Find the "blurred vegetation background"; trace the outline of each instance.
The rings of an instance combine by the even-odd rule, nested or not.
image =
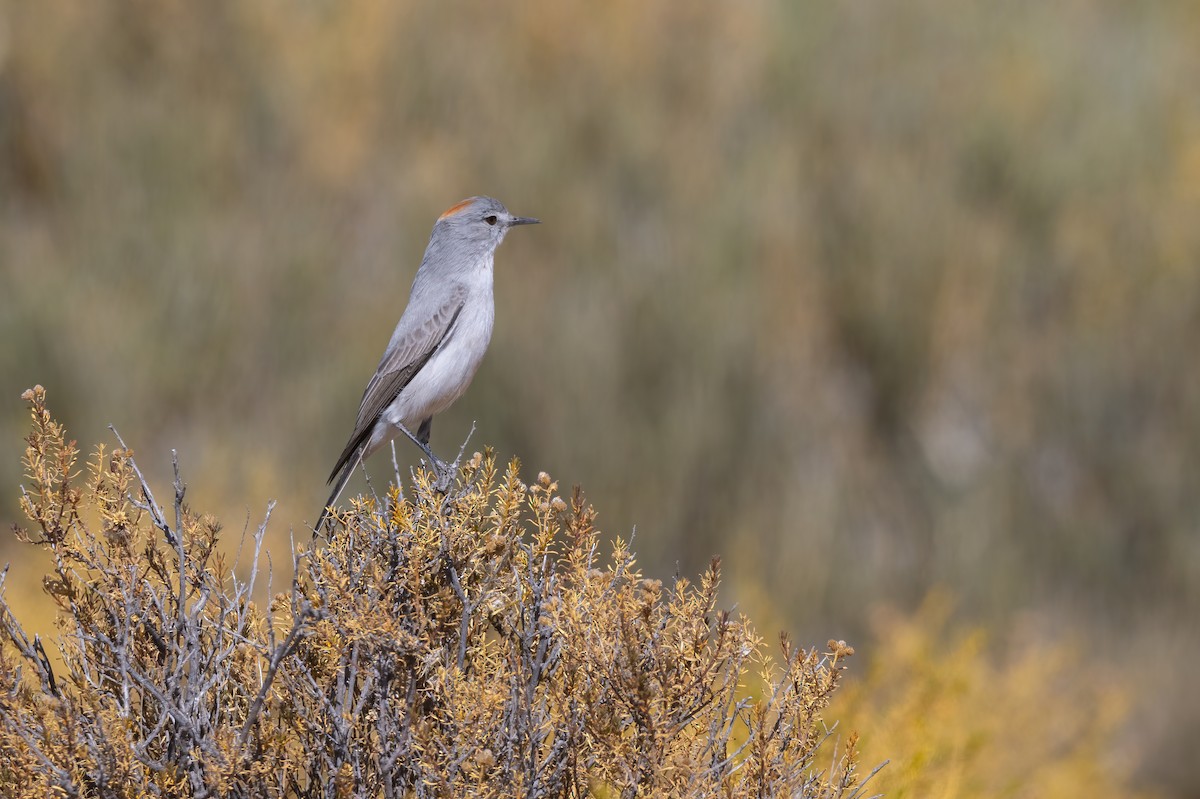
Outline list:
[[[870,622],[881,604],[912,615],[935,586],[955,597],[955,619],[993,642],[1068,639],[1084,653],[1072,668],[1129,700],[1127,713],[1090,762],[1127,761],[1137,781],[1176,796],[1200,796],[1200,688],[1200,369],[1200,5],[1182,0],[964,4],[943,0],[854,4],[752,0],[736,3],[264,2],[127,0],[87,3],[0,1],[0,443],[0,522],[15,522],[26,416],[20,391],[42,382],[55,412],[86,448],[120,429],[146,472],[165,482],[176,448],[194,506],[220,515],[231,539],[275,497],[275,547],[314,519],[364,386],[401,311],[434,218],[457,199],[484,192],[545,223],[510,237],[497,254],[497,334],[469,393],[434,426],[434,449],[451,454],[476,422],[473,449],[486,444],[586,490],[609,534],[630,535],[648,574],[698,573],[714,553],[724,556],[726,601],[806,642],[845,637],[866,654],[889,634]],[[36,609],[39,568],[18,569],[8,588]],[[369,466],[378,481],[392,473],[382,454]],[[915,727],[890,739],[901,746],[922,734]],[[0,561],[19,555],[4,539]],[[987,712],[982,700],[956,714]]]

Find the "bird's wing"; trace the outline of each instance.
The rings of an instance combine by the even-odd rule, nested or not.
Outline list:
[[[364,392],[355,428],[329,479],[331,483],[343,468],[353,462],[357,452],[368,440],[383,411],[391,404],[417,373],[448,338],[462,310],[467,291],[457,286],[444,303],[422,323],[413,326],[390,344]]]

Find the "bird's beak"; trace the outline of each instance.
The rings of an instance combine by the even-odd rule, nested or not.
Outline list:
[[[510,226],[524,225],[531,224],[536,224],[541,223],[539,219],[528,217],[511,217]]]

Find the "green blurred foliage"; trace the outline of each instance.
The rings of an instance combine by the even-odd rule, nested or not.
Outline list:
[[[630,533],[649,573],[698,572],[713,553],[724,553],[730,597],[802,634],[860,639],[867,606],[880,598],[911,609],[933,584],[951,587],[965,615],[1002,628],[1026,610],[1083,631],[1099,650],[1138,670],[1148,774],[1183,791],[1200,791],[1190,753],[1200,737],[1200,699],[1187,666],[1200,656],[1200,377],[1193,352],[1200,335],[1200,7],[1191,2],[827,3],[756,0],[734,3],[233,2],[0,2],[0,442],[0,520],[15,519],[24,388],[42,382],[74,435],[97,442],[114,423],[152,474],[169,474],[169,448],[178,449],[194,498],[232,525],[278,497],[277,520],[300,531],[324,497],[324,477],[349,431],[360,393],[402,308],[433,218],[458,198],[485,192],[546,223],[506,242],[497,257],[497,335],[470,392],[434,426],[434,447],[450,453],[477,422],[475,440],[586,486],[611,534]],[[392,469],[382,455],[371,466],[377,485]]]

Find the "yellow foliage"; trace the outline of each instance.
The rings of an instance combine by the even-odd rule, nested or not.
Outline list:
[[[1116,751],[1114,734],[1127,709],[1127,694],[1064,643],[1018,643],[993,656],[987,635],[981,629],[955,630],[949,622],[951,601],[936,593],[912,619],[889,612],[880,613],[879,642],[864,679],[846,683],[833,707],[838,716],[862,732],[864,758],[887,756],[891,762],[872,780],[872,787],[892,799],[959,799],[1007,797],[1014,799],[1091,799],[1149,797],[1133,789]]]

